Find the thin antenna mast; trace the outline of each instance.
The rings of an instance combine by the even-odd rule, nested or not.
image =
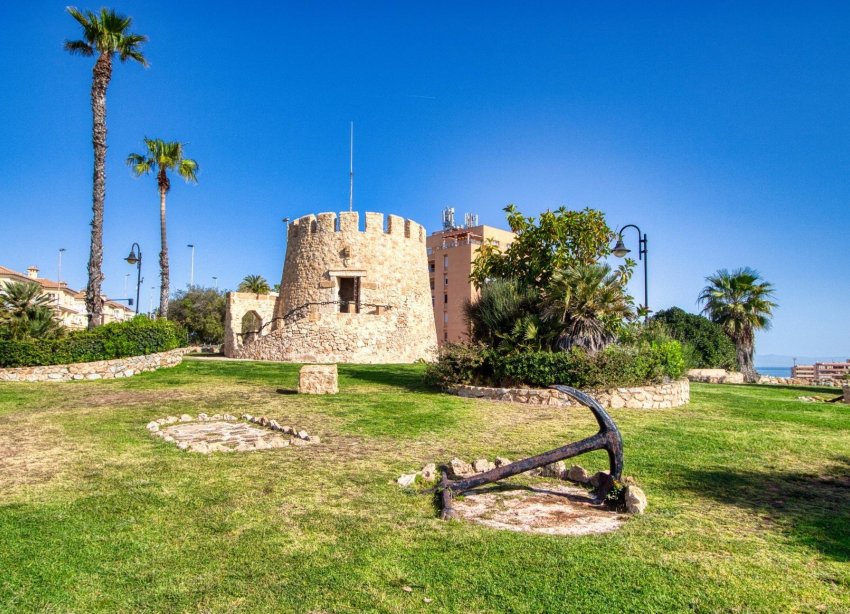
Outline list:
[[[353,170],[353,141],[354,125],[353,120],[350,124],[350,187],[349,208],[349,212],[353,211],[353,179],[354,175]]]

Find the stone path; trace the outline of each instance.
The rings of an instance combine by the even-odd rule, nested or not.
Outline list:
[[[171,416],[148,423],[147,429],[154,435],[169,443],[175,443],[179,449],[203,453],[218,452],[239,452],[280,448],[292,445],[307,445],[319,443],[320,439],[302,430],[298,431],[288,426],[281,426],[275,421],[264,417],[256,418],[247,414],[243,416],[244,422],[229,414],[210,416],[199,414],[197,421],[191,416],[185,414],[180,417]]]

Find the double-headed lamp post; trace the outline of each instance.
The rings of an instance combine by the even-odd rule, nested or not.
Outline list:
[[[142,254],[139,244],[134,242],[131,247],[130,253],[125,260],[132,265],[137,265],[137,282],[136,305],[136,313],[138,316],[139,310],[139,302],[141,278]]]
[[[638,253],[639,259],[643,261],[644,267],[644,309],[648,317],[649,310],[648,301],[648,277],[647,254],[647,235],[641,232],[640,228],[633,224],[628,224],[620,229],[617,234],[618,238],[616,245],[612,250],[613,254],[618,257],[624,257],[632,251],[626,247],[622,240],[623,231],[629,228],[633,228],[638,232],[639,245],[639,249]]]

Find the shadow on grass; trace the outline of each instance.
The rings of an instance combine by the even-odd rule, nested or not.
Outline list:
[[[406,389],[413,392],[430,392],[435,390],[424,382],[422,369],[414,365],[339,365],[340,376],[359,381]]]
[[[685,473],[686,488],[723,503],[754,511],[762,515],[762,520],[779,528],[788,538],[838,561],[850,561],[850,457],[842,456],[834,459],[834,463],[821,473],[735,471],[731,470],[698,470]]]

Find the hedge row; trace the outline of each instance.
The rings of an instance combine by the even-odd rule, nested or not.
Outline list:
[[[619,387],[644,385],[681,377],[685,369],[681,345],[675,340],[642,343],[632,346],[612,345],[594,355],[578,349],[567,352],[540,351],[502,355],[479,346],[452,344],[443,345],[438,362],[428,366],[426,377],[430,383],[442,387],[462,384],[512,387],[516,386],[545,387],[555,384],[562,384],[582,389],[597,390]]]
[[[127,322],[106,324],[91,331],[74,332],[57,340],[0,341],[0,367],[24,367],[89,362],[150,354],[171,350],[185,345],[185,333],[174,323],[163,319],[151,320],[145,317],[137,317]]]

